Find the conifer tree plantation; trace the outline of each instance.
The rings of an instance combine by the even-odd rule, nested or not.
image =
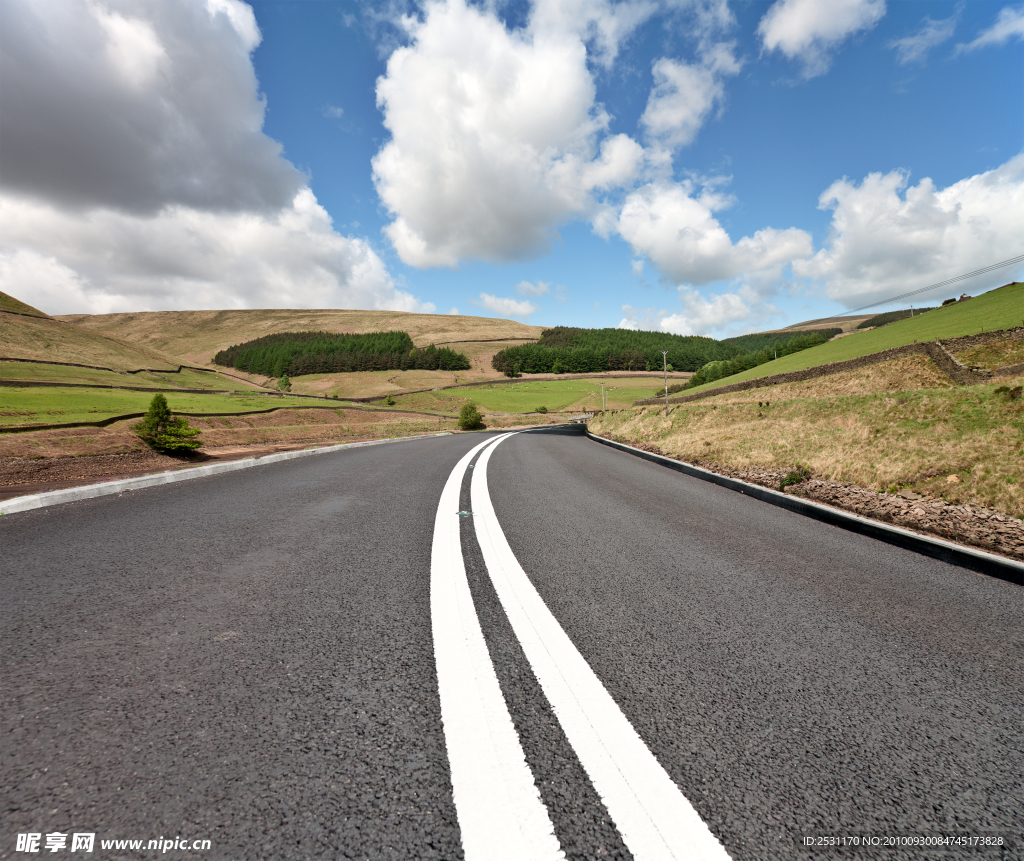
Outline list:
[[[508,375],[543,373],[587,373],[622,370],[649,371],[662,370],[665,361],[675,371],[698,371],[713,362],[725,369],[734,362],[740,371],[755,366],[765,354],[771,359],[776,351],[782,355],[822,343],[842,330],[834,329],[799,332],[766,333],[721,341],[706,337],[674,335],[669,333],[620,329],[590,329],[557,327],[545,330],[537,343],[507,348],[494,355],[492,368]]]
[[[284,333],[269,335],[233,346],[216,354],[213,359],[214,363],[242,371],[271,377],[294,376],[309,374],[389,370],[468,370],[471,364],[465,355],[444,347],[438,348],[432,345],[418,350],[407,332],[396,331],[361,334],[339,334],[320,331]]]

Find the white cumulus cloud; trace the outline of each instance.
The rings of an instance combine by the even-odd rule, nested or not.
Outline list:
[[[85,0],[9,0],[0,5],[0,97],[4,106],[0,133],[0,274],[5,292],[45,305],[51,313],[268,306],[427,309],[412,296],[397,289],[384,264],[365,240],[339,235],[302,176],[281,154],[281,145],[262,133],[265,106],[249,55],[261,39],[251,7],[237,0],[106,0],[103,5]]]
[[[758,31],[764,50],[769,52],[779,50],[787,57],[802,62],[804,77],[809,78],[823,74],[828,70],[833,53],[844,42],[856,33],[873,28],[886,13],[886,0],[777,0],[760,21]]]
[[[731,325],[739,323],[750,324],[754,309],[753,304],[738,293],[732,292],[719,294],[706,298],[692,288],[680,288],[679,293],[683,310],[665,317],[660,322],[661,330],[681,335],[708,335],[724,331]]]
[[[547,37],[578,39],[591,46],[592,57],[605,67],[609,67],[617,55],[620,43],[657,11],[660,4],[651,0],[561,0],[534,0],[529,29],[536,34],[543,34]]]
[[[641,146],[623,134],[600,140],[610,120],[595,102],[596,87],[587,63],[587,33],[610,51],[623,27],[604,27],[605,18],[565,18],[563,4],[540,3],[533,9],[530,27],[510,33],[492,11],[468,6],[463,0],[429,3],[422,20],[405,19],[412,43],[393,52],[377,85],[377,100],[391,138],[372,160],[376,189],[394,220],[384,229],[402,260],[415,267],[454,266],[464,259],[503,261],[527,258],[545,252],[559,224],[596,211],[595,193],[630,183],[644,158]]]
[[[695,196],[690,183],[650,183],[628,196],[619,216],[618,229],[637,255],[643,255],[673,282],[700,285],[743,276],[779,277],[783,267],[794,260],[812,255],[813,250],[811,238],[804,230],[765,228],[734,243],[713,213],[728,206],[731,199],[708,188]]]
[[[705,296],[693,287],[683,285],[678,288],[679,310],[671,312],[665,309],[637,309],[625,304],[622,308],[624,315],[617,328],[669,332],[673,334],[724,338],[755,328],[767,326],[770,319],[779,316],[780,312],[771,302],[769,293],[744,285],[736,290]]]
[[[1013,38],[1024,39],[1024,5],[1018,8],[1006,7],[1001,10],[994,24],[978,35],[972,42],[957,47],[961,51],[970,51],[978,48],[1004,44]]]
[[[650,139],[671,148],[684,146],[692,142],[716,104],[720,104],[724,96],[724,77],[739,73],[740,64],[735,57],[733,43],[719,43],[703,53],[700,62],[687,63],[667,58],[658,59],[653,66],[654,86],[640,121]]]
[[[517,317],[524,318],[530,316],[539,309],[532,302],[499,297],[483,292],[479,294],[479,299],[476,303],[485,308],[506,317]]]
[[[905,171],[869,174],[859,185],[844,178],[834,183],[820,196],[819,207],[833,210],[831,237],[811,259],[794,261],[793,274],[820,282],[827,296],[851,308],[903,293],[1024,253],[1024,153],[995,169],[962,180],[940,190],[927,178],[912,186]],[[991,278],[1014,277],[1012,269]]]

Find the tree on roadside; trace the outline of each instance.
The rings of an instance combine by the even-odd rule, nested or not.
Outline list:
[[[155,394],[151,402],[146,416],[131,428],[145,443],[155,450],[166,453],[183,453],[192,451],[201,447],[200,429],[191,427],[184,417],[172,417],[166,397],[162,394]]]
[[[466,403],[461,408],[458,423],[459,428],[465,430],[475,429],[482,425],[482,416],[474,403]]]

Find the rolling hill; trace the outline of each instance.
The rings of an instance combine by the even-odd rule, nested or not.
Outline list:
[[[27,316],[43,318],[49,318],[49,315],[19,300],[14,297],[0,291],[0,311],[6,311],[10,313]]]
[[[505,320],[457,315],[437,315],[389,311],[319,310],[270,309],[266,310],[183,311],[82,315],[61,315],[59,319],[85,331],[126,340],[145,348],[181,358],[182,362],[208,365],[219,350],[273,333],[304,331],[325,331],[341,333],[362,333],[378,331],[407,331],[417,347],[472,341],[509,340],[533,340],[539,338],[543,328]]]
[[[728,377],[685,391],[686,395],[766,376],[810,368],[829,363],[847,360],[918,342],[957,337],[1024,325],[1024,282],[1014,282],[970,299],[934,309],[925,314],[893,323],[880,328],[858,331],[829,342]]]
[[[174,358],[150,349],[142,349],[119,338],[115,338],[41,314],[36,315],[0,308],[0,358],[9,359],[78,364],[109,369],[119,372],[136,371],[142,369],[175,370],[180,363]]]

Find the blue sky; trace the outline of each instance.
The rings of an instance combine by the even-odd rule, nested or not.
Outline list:
[[[234,307],[361,307],[510,317],[541,325],[630,326],[720,337],[838,314],[1024,253],[1024,6],[1002,3],[863,0],[684,0],[395,3],[184,1],[172,12],[159,3],[60,1],[43,16],[29,0],[12,0],[3,6],[0,147],[0,288],[55,313]],[[1024,278],[1019,265],[918,297],[918,305]]]

